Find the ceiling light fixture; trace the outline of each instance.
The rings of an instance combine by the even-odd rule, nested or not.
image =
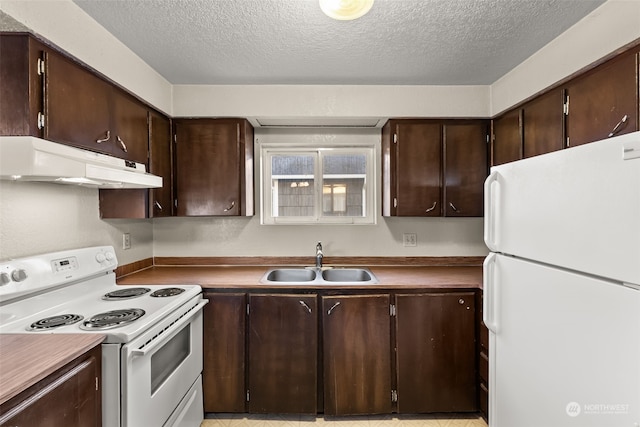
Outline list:
[[[374,0],[319,0],[321,10],[328,16],[337,20],[353,20],[361,17],[367,13],[371,9]]]

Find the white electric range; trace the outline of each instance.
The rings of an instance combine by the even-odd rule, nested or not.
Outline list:
[[[169,286],[125,286],[116,284],[114,271],[118,263],[112,246],[100,246],[38,255],[0,263],[0,333],[42,334],[71,333],[100,333],[106,336],[102,346],[102,397],[103,427],[198,427],[203,419],[202,388],[202,307],[208,302],[202,298],[201,286],[193,284],[181,284]]]

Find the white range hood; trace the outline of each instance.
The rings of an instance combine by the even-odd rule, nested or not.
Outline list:
[[[0,178],[9,180],[51,182],[65,184],[71,184],[101,188],[123,189],[128,188],[155,188],[162,187],[162,178],[146,172],[146,168],[144,164],[128,161],[114,157],[76,148],[29,136],[5,136],[0,138]]]

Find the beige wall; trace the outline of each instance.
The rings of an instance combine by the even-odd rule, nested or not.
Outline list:
[[[47,252],[97,245],[114,245],[120,264],[125,264],[149,257],[152,253],[153,226],[150,221],[140,220],[121,220],[103,221],[99,219],[98,198],[98,190],[50,183],[39,183],[17,182],[0,180],[0,260]],[[125,251],[121,250],[122,233],[131,233],[132,249]]]
[[[506,108],[640,36],[640,0],[610,0],[504,77],[491,86],[446,87],[326,86],[204,86],[172,86],[132,52],[89,17],[70,0],[0,0],[0,9],[22,24],[61,47],[166,113],[178,116],[208,116],[298,117],[302,115],[344,117],[435,116],[488,116]],[[377,226],[260,226],[258,218],[173,218],[149,220],[121,220],[103,221],[98,218],[98,190],[46,184],[0,182],[0,258],[4,258],[97,244],[115,245],[121,265],[152,256],[210,255],[313,255],[314,241],[323,240],[327,255],[407,255],[412,256],[485,255],[487,250],[482,242],[482,223],[481,219],[405,218],[379,219]],[[418,234],[418,247],[404,248],[401,242],[402,234],[408,232]],[[133,247],[126,251],[119,250],[122,232],[131,232]]]

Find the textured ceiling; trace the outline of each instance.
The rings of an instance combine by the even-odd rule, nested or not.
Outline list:
[[[84,10],[173,84],[281,84],[484,85],[492,83],[600,5],[605,0],[376,0],[370,13],[355,21],[335,21],[322,14],[317,0],[73,0]]]

